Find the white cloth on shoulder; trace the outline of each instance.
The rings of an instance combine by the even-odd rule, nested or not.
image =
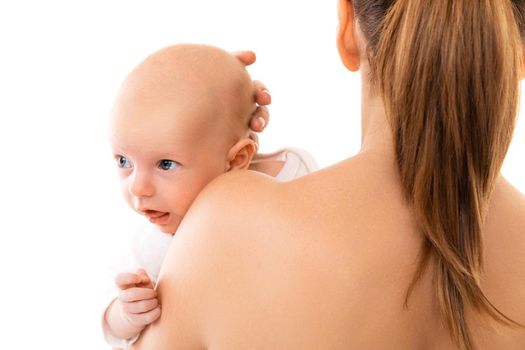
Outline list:
[[[275,152],[267,154],[259,154],[258,153],[256,163],[281,161],[284,162],[283,166],[275,178],[280,181],[289,181],[308,174],[317,170],[318,170],[318,166],[313,157],[305,150],[298,148],[284,148]]]

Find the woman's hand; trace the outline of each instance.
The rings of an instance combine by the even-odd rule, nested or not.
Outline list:
[[[268,124],[269,120],[269,112],[267,107],[271,102],[271,95],[265,86],[260,82],[255,80],[253,81],[254,93],[254,98],[257,106],[252,116],[250,123],[250,127],[252,131],[251,136],[258,144],[258,139],[255,132],[262,132]],[[256,60],[255,52],[247,51],[232,52],[233,55],[246,66],[253,64]]]

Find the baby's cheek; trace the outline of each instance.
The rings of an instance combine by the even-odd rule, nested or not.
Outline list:
[[[170,199],[170,205],[173,211],[179,216],[184,216],[188,210],[195,198],[198,193],[193,193],[190,188],[186,188],[185,190],[174,193]]]

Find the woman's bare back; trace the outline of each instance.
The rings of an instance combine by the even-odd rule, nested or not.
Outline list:
[[[158,287],[163,313],[160,320],[149,328],[135,347],[147,349],[314,349],[455,349],[446,330],[442,325],[434,296],[430,268],[420,281],[405,306],[406,291],[417,265],[417,257],[422,241],[410,209],[402,199],[394,164],[386,162],[383,156],[361,155],[290,183],[277,183],[266,177],[252,173],[229,174],[212,185],[200,199],[179,230],[164,265]],[[483,286],[490,300],[505,314],[519,322],[525,323],[525,221],[525,198],[502,179],[494,192],[486,227],[486,259]],[[514,330],[502,327],[497,334],[472,319],[471,324],[480,349],[525,349],[525,330]]]

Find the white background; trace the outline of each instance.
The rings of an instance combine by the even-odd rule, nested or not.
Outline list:
[[[336,17],[336,1],[267,0],[127,1],[22,1],[0,1],[0,162],[1,166],[0,235],[0,328],[2,349],[107,349],[101,338],[99,323],[104,270],[112,256],[112,250],[125,241],[128,234],[142,219],[130,211],[120,197],[107,139],[107,118],[115,92],[125,75],[147,55],[166,45],[182,42],[209,43],[229,50],[252,49],[258,53],[258,63],[249,70],[253,77],[264,81],[271,90],[273,97],[271,124],[261,138],[262,152],[271,151],[285,145],[307,148],[322,166],[327,166],[355,153],[359,147],[360,76],[346,71],[340,63],[335,49]],[[503,172],[515,186],[525,193],[525,168],[519,163],[525,152],[525,123],[521,117]]]

